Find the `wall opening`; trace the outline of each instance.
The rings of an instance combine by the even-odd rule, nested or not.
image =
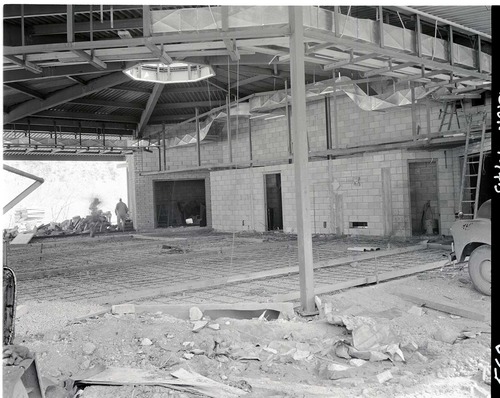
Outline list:
[[[175,181],[154,181],[154,188],[155,220],[155,227],[159,228],[183,226],[207,226],[206,213],[205,180],[177,180]]]
[[[282,230],[283,228],[282,196],[281,187],[281,176],[280,172],[275,174],[266,174],[265,176],[266,198],[265,196],[266,213],[267,217],[266,222],[266,228],[268,231],[275,230]]]
[[[435,161],[426,161],[422,162],[413,162],[409,163],[410,202],[411,209],[412,235],[423,235],[439,234],[439,220],[438,191],[437,166]]]

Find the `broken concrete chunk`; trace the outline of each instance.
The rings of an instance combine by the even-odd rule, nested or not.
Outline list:
[[[417,306],[413,306],[408,310],[408,314],[409,313],[416,316],[422,316],[424,313],[424,309],[423,311],[422,307]]]
[[[189,311],[189,319],[194,322],[195,321],[200,321],[203,317],[203,313],[199,308],[195,306],[196,307],[191,307]]]
[[[293,355],[293,359],[296,361],[299,361],[307,359],[309,357],[311,353],[308,351],[301,350],[297,349]]]
[[[433,335],[434,339],[443,342],[450,344],[453,344],[456,340],[457,339],[459,334],[455,331],[449,328],[443,327],[439,327],[435,333]]]
[[[194,349],[190,351],[192,354],[197,355],[201,355],[205,354],[205,351],[201,349]]]
[[[83,353],[87,355],[91,355],[96,349],[96,346],[92,343],[88,342],[84,344],[83,349]]]
[[[410,352],[414,352],[418,350],[418,345],[414,342],[412,341],[402,346],[401,348],[406,351]]]
[[[183,342],[182,344],[185,348],[194,347],[194,344],[196,343],[192,342]]]
[[[183,354],[183,358],[184,358],[188,360],[192,359],[195,355],[196,354],[190,353],[185,353]]]
[[[352,358],[354,359],[350,359],[348,363],[352,366],[359,367],[365,364],[366,362],[366,361],[362,359]]]
[[[113,305],[112,308],[112,314],[119,315],[130,314],[134,314],[135,312],[135,304],[120,304],[118,305]]]
[[[198,321],[193,322],[193,327],[192,331],[196,333],[198,332],[205,327],[208,323],[208,321],[202,321],[198,320]]]
[[[215,324],[210,324],[207,326],[211,329],[216,330],[220,330],[220,325],[217,323],[213,323]]]
[[[397,343],[397,337],[392,331],[390,326],[377,324],[373,325],[364,324],[352,330],[353,345],[356,349],[362,351],[371,350],[383,345],[385,345]]]
[[[419,361],[423,363],[424,363],[428,362],[428,358],[417,351],[414,355],[413,357],[417,359]]]
[[[141,339],[140,345],[143,346],[149,346],[153,344],[153,342],[148,338],[145,338]]]
[[[377,375],[377,378],[378,382],[382,384],[389,380],[393,378],[392,373],[388,370],[384,372]]]

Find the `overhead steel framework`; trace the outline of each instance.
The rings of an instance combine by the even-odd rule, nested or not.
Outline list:
[[[97,129],[104,129],[107,136],[128,136],[138,139],[160,130],[159,126],[200,119],[226,103],[227,96],[238,102],[255,94],[284,89],[291,78],[290,24],[287,7],[237,6],[188,6],[107,5],[103,6],[13,4],[4,6],[4,131],[38,132],[56,136],[62,133],[95,133]],[[491,78],[491,37],[487,34],[450,20],[408,7],[311,7],[302,7],[305,83],[312,83],[339,76],[350,76],[355,83],[365,79],[388,79],[396,84],[431,87],[457,85],[452,93],[467,89],[469,95],[476,95],[487,89]],[[195,65],[208,65],[212,72],[206,81],[164,85],[152,82],[134,81],[122,72],[146,63],[160,63],[168,65],[178,62]],[[194,69],[192,73],[202,75],[201,69]]]

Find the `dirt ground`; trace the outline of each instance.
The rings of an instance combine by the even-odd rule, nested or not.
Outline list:
[[[449,267],[443,269],[367,287],[351,289],[337,294],[321,296],[322,304],[329,303],[335,315],[351,315],[362,324],[388,326],[394,334],[403,353],[405,362],[386,360],[376,362],[366,361],[357,367],[353,361],[338,356],[335,347],[339,341],[352,339],[351,332],[344,326],[331,325],[322,315],[309,318],[295,317],[270,321],[255,319],[244,320],[228,319],[211,320],[209,324],[218,323],[220,331],[205,327],[197,333],[192,332],[193,323],[188,320],[175,318],[163,312],[115,315],[107,308],[85,303],[41,302],[26,302],[18,309],[15,343],[25,345],[36,353],[41,374],[58,384],[96,366],[135,368],[164,372],[165,376],[180,368],[194,371],[217,382],[240,388],[242,396],[253,397],[488,397],[490,381],[490,318],[478,321],[416,306],[398,296],[399,293],[417,293],[431,300],[450,300],[453,304],[473,309],[479,314],[490,314],[491,299],[474,291],[465,269]],[[196,397],[201,395],[155,386],[92,386],[84,389],[81,396],[87,398],[108,398]],[[100,310],[109,310],[98,316],[87,316]]]

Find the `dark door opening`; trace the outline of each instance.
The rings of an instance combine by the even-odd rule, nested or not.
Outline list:
[[[198,226],[206,226],[206,211],[205,184],[205,180],[180,180],[176,181],[154,181],[155,224],[157,228],[195,225]]]
[[[281,177],[280,172],[276,174],[265,174],[266,199],[267,229],[268,231],[275,230],[283,230],[282,198],[281,187]]]
[[[415,162],[409,163],[410,207],[411,205],[412,235],[426,234],[427,235],[439,233],[438,185],[437,176],[437,166],[435,161],[430,162]]]

